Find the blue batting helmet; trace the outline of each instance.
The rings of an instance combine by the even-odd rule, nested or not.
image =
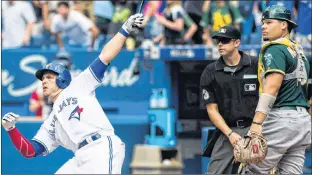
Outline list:
[[[61,64],[56,61],[53,62],[48,64],[43,68],[39,70],[35,73],[35,75],[38,79],[42,81],[43,74],[47,71],[50,71],[56,74],[57,75],[56,79],[56,83],[59,88],[64,89],[70,84],[71,80],[71,75],[69,71]]]

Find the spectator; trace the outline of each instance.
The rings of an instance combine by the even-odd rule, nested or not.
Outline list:
[[[163,26],[158,23],[155,17],[155,15],[161,14],[162,10],[161,8],[165,2],[163,1],[149,1],[145,6],[143,12],[144,16],[144,20],[142,26],[143,28],[144,26],[144,38],[147,39],[152,39],[158,36],[163,33]]]
[[[181,5],[181,2],[179,1],[168,0],[167,2],[167,6],[164,11],[164,16],[162,15],[157,15],[155,16],[158,23],[162,24],[164,27],[164,34],[162,34],[153,39],[153,42],[156,43],[160,41],[161,45],[166,44],[166,45],[179,44],[185,44],[185,42],[183,39],[182,32],[184,28],[184,24],[183,15],[184,11]]]
[[[212,1],[206,0],[205,0],[202,7],[202,11],[205,13],[208,9],[210,5],[210,2]]]
[[[259,2],[255,1],[239,1],[238,3],[238,7],[241,14],[244,19],[240,26],[242,34],[242,41],[241,39],[242,44],[260,44],[261,42],[261,21],[262,13],[259,8]]]
[[[213,41],[211,38],[211,34],[218,32],[220,28],[225,26],[232,25],[237,28],[239,28],[239,25],[243,20],[239,11],[237,7],[234,6],[228,2],[221,0],[217,0],[212,2],[211,2],[208,9],[204,14],[200,23],[200,24],[204,29],[203,39],[205,44],[209,46],[214,46]]]
[[[93,2],[89,1],[80,1],[74,0],[73,2],[74,6],[74,10],[75,10],[83,14],[87,17],[93,21],[94,21],[93,10]]]
[[[132,8],[130,3],[125,0],[120,0],[116,1],[114,5],[115,5],[114,14],[110,25],[108,30],[110,31],[108,33],[113,36],[114,35],[118,32],[120,28],[123,24],[130,16],[132,12],[131,9]]]
[[[31,94],[31,96],[29,102],[29,110],[33,112],[34,112],[36,117],[42,117],[42,109],[44,101],[43,100],[42,94],[40,95],[41,94],[37,91],[40,91],[42,85],[40,84],[38,84],[38,88],[34,91]]]
[[[2,16],[3,22],[2,39],[3,37],[2,44],[2,48],[16,48],[29,45],[30,40],[31,38],[31,34],[34,22],[36,21],[35,13],[31,3],[24,1],[18,1],[11,0],[7,1],[1,1],[2,7]]]
[[[114,14],[114,8],[113,4],[109,1],[93,1],[94,11],[93,13],[95,17],[95,23],[96,25],[99,29],[101,34],[106,35],[107,35],[108,30],[108,26],[112,19]],[[106,10],[103,10],[104,9]]]
[[[50,31],[51,24],[51,20],[54,15],[57,14],[57,5],[58,1],[37,0],[36,0],[33,0],[32,2],[33,8],[34,6],[35,14],[37,19],[36,23],[43,22],[44,26],[45,29],[49,31]],[[73,3],[70,3],[70,6],[72,6]]]
[[[93,22],[84,15],[74,10],[70,10],[68,2],[59,2],[57,7],[58,13],[58,14],[53,17],[51,28],[51,32],[56,36],[56,38],[59,48],[63,50],[64,48],[63,39],[62,41],[61,35],[62,33],[68,36],[70,46],[88,47],[89,51],[94,49],[94,44],[95,40],[97,37],[99,32],[97,27],[93,24]],[[88,32],[91,32],[91,36],[90,38],[90,33]]]
[[[115,35],[119,30],[122,25],[123,25],[133,12],[136,12],[133,10],[135,4],[129,1],[123,0],[117,0],[112,2],[114,2],[114,4],[115,8],[113,17],[111,22],[109,25],[108,31],[109,37],[111,37]],[[135,48],[136,44],[136,42],[133,36],[134,33],[132,32],[131,31],[130,36],[127,37],[125,44],[125,46],[127,50],[131,50]]]
[[[45,47],[52,43],[54,39],[52,35],[51,36],[50,28],[51,24],[49,6],[50,2],[43,0],[35,0],[31,2],[34,8],[37,20],[36,21],[33,27],[32,38],[32,40],[31,45],[34,46],[41,47]]]
[[[201,26],[199,25],[203,14],[202,8],[204,3],[204,1],[203,1],[185,0],[183,6],[185,11],[188,15],[195,23],[197,27],[196,33],[193,35],[192,39],[193,43],[197,44],[201,44],[203,43],[202,38],[203,30]]]
[[[100,48],[108,41],[110,37],[107,37],[108,33],[108,28],[111,21],[113,17],[114,13],[114,7],[111,1],[93,1],[93,15],[95,19],[95,25],[99,28],[100,34],[97,41],[98,43],[98,47]]]
[[[51,46],[55,45],[56,43],[55,37],[52,35],[51,30],[51,23],[54,16],[57,15],[57,4],[61,1],[55,1],[41,0],[39,1],[38,2],[43,5],[41,5],[41,13],[43,20],[44,25],[44,29],[42,34],[40,44],[42,48],[48,48]],[[73,1],[69,1],[68,4],[69,2],[70,9],[74,9],[75,5]]]
[[[198,39],[196,43],[196,38],[194,41],[194,33],[195,35],[198,29],[198,26],[191,18],[187,13],[183,13],[184,27],[185,31],[183,31],[184,35],[183,33],[183,41],[190,44],[198,44]]]
[[[32,1],[32,4],[34,8],[37,20],[36,23],[40,23],[43,22],[45,28],[48,29],[50,28],[49,21],[49,3],[46,1],[45,1],[36,0]]]
[[[43,84],[39,83],[37,89],[32,92],[31,95],[29,102],[29,110],[35,113],[35,117],[43,118],[41,119],[44,120],[49,116],[49,112],[51,112],[53,104],[48,98],[43,96],[42,85]]]

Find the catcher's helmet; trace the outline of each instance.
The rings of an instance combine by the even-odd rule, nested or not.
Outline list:
[[[35,73],[35,75],[38,79],[42,81],[43,74],[47,71],[51,71],[55,73],[57,75],[56,79],[56,83],[59,88],[64,89],[70,84],[71,80],[71,75],[69,71],[61,64],[55,61],[53,62],[48,64],[43,68],[39,70]]]
[[[262,20],[267,19],[276,19],[280,20],[287,21],[291,28],[295,28],[299,26],[291,19],[291,14],[290,10],[282,6],[278,5],[273,5],[268,7],[267,7],[263,13],[262,18]]]

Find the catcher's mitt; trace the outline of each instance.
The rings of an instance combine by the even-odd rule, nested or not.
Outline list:
[[[249,131],[247,135],[244,138],[237,142],[237,143],[234,147],[234,161],[237,162],[246,163],[250,163],[254,164],[259,162],[265,158],[267,153],[267,140],[260,134],[253,132]]]

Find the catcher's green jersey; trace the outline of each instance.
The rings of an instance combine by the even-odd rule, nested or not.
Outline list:
[[[268,44],[265,48],[262,48],[259,59],[258,73],[258,77],[260,77],[260,74],[264,75],[264,77],[270,73],[275,72],[280,73],[284,75],[291,73],[295,70],[297,66],[298,58],[291,56],[295,53],[291,48],[287,46],[287,43],[283,43],[277,44],[278,43]],[[304,85],[298,85],[297,79],[293,79],[287,80],[284,79],[278,93],[277,98],[273,107],[294,106],[300,106],[304,107],[309,108],[307,93],[307,83]],[[304,62],[307,74],[309,74],[310,70],[310,66],[308,60],[304,58]],[[259,79],[261,86],[263,83],[264,79]],[[260,89],[261,94],[262,89]],[[309,75],[306,76],[309,77]]]

